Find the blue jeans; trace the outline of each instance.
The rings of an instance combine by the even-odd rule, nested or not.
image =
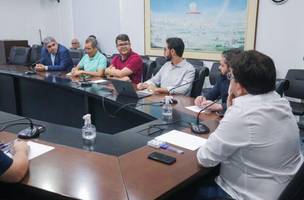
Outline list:
[[[198,188],[193,200],[207,200],[222,199],[232,199],[230,195],[225,192],[214,180],[209,182],[206,183],[206,182]]]

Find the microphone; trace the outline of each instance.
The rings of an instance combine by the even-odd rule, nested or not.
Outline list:
[[[199,118],[200,114],[208,108],[215,104],[216,103],[221,99],[219,98],[217,99],[213,102],[208,105],[200,110],[198,114],[197,113],[196,123],[190,123],[191,129],[193,133],[200,134],[206,134],[210,132],[210,129],[204,124],[199,122]]]
[[[18,136],[18,138],[25,139],[30,139],[39,137],[40,133],[44,132],[46,128],[45,127],[41,125],[37,126],[34,125],[31,119],[26,117],[27,118],[23,118],[29,121],[30,127],[27,128],[22,130],[17,134]]]
[[[180,87],[184,86],[188,84],[193,83],[199,80],[201,78],[198,78],[192,81],[189,81],[185,83],[178,85],[174,87],[169,90],[168,91],[169,95],[170,93],[170,92]],[[178,101],[172,98],[170,102],[170,104],[177,104],[178,102]]]

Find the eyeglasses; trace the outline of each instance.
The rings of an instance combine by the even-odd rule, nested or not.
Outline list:
[[[227,79],[230,80],[235,79],[235,78],[232,73],[233,72],[229,72],[227,75]]]
[[[117,47],[121,47],[130,45],[130,43],[128,42],[124,42],[126,43],[121,43],[117,44]]]

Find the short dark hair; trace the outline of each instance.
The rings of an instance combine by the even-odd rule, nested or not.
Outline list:
[[[115,41],[117,45],[118,40],[125,41],[129,41],[130,42],[129,36],[126,34],[120,34],[116,37]]]
[[[177,38],[171,37],[173,38],[167,38],[166,41],[168,48],[169,49],[174,49],[176,53],[179,57],[182,57],[183,55],[185,45],[184,44],[183,40],[181,38]]]
[[[275,90],[276,72],[275,66],[273,61],[270,57],[259,52],[254,50],[248,50],[250,51],[245,51],[233,57],[230,62],[234,77],[235,81],[240,83],[247,91],[250,94],[256,95],[260,94],[264,94],[269,92]]]
[[[234,56],[239,54],[244,51],[238,48],[231,48],[233,49],[226,50],[222,52],[223,57],[225,58],[225,62],[228,66],[229,68],[230,66],[230,62]]]

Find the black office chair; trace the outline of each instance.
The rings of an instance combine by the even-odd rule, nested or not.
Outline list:
[[[219,69],[220,63],[216,62],[214,62],[210,70],[209,75],[209,79],[210,85],[214,86],[215,85],[217,80],[220,76],[220,72]],[[208,91],[212,88],[204,88],[202,89],[203,93],[208,93]]]
[[[143,82],[149,80],[152,76],[156,66],[156,62],[155,61],[147,60],[143,60],[143,69],[142,80]]]
[[[191,97],[196,97],[200,95],[202,95],[201,94],[205,79],[205,77],[209,75],[209,69],[207,67],[199,66],[194,66],[195,68],[195,80],[197,80],[193,82],[192,87],[191,93]]]
[[[283,191],[280,195],[278,200],[303,200],[304,198],[304,162],[302,165],[291,181]]]
[[[188,58],[186,59],[187,61],[188,62],[194,66],[204,66],[204,64],[203,60],[197,59],[190,59]]]
[[[289,87],[289,81],[285,79],[277,79],[276,82],[276,92],[282,97],[284,93]]]
[[[79,49],[69,49],[72,60],[74,66],[77,66],[81,59],[83,55],[83,51]]]
[[[41,52],[42,46],[40,45],[35,44],[33,45],[32,46],[30,52],[30,64],[33,64],[39,61],[41,57]]]
[[[289,87],[284,93],[285,96],[288,97],[295,98],[299,99],[304,100],[304,70],[300,69],[289,69],[285,78],[285,79],[289,81]],[[304,103],[300,102],[290,101],[290,105],[292,109],[293,114],[296,115],[303,116],[304,114]],[[304,127],[304,125],[300,122],[299,122],[299,126],[302,130]]]
[[[18,47],[14,46],[16,47],[12,47],[10,51],[9,61],[10,64],[19,65],[28,65],[29,60],[30,48],[28,47]]]
[[[155,60],[156,65],[154,70],[153,71],[152,75],[155,75],[160,69],[167,61],[167,58],[163,56],[161,57],[157,57]]]

